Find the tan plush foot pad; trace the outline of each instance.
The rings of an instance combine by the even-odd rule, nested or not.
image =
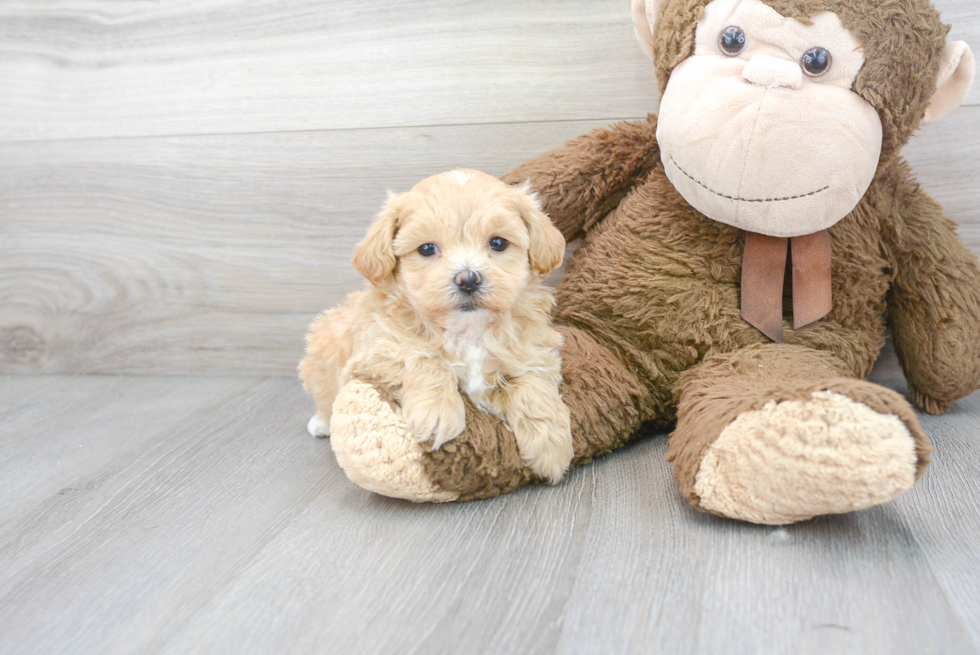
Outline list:
[[[382,495],[420,502],[446,502],[456,500],[460,494],[440,490],[429,479],[422,466],[423,449],[412,434],[405,429],[400,417],[372,386],[360,381],[355,380],[348,383],[340,390],[333,407],[330,441],[338,462],[352,482],[366,489]]]
[[[728,425],[703,457],[694,488],[704,509],[730,517],[763,524],[787,524],[823,514],[843,513],[867,508],[893,499],[911,487],[915,481],[917,460],[915,441],[906,426],[897,416],[879,413],[847,396],[828,391],[814,392],[809,400],[771,401],[760,409],[742,413]]]

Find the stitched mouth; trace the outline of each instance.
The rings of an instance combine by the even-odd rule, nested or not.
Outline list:
[[[778,202],[786,201],[813,196],[829,189],[829,185],[808,193],[785,197],[757,199],[737,197],[725,194],[717,191],[705,185],[686,171],[678,164],[671,155],[670,160],[678,170],[691,180],[703,188],[720,197],[740,202],[751,202],[755,203]]]

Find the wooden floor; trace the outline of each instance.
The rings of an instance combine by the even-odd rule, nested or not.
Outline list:
[[[679,497],[665,460],[666,438],[656,434],[573,473],[557,488],[532,487],[488,501],[447,505],[415,505],[374,495],[350,484],[333,458],[328,442],[307,436],[303,420],[312,407],[295,380],[283,377],[132,377],[6,376],[0,384],[0,653],[656,653],[980,653],[980,439],[977,434],[980,393],[960,402],[947,417],[921,417],[938,448],[934,464],[914,488],[896,501],[872,510],[780,528],[749,525],[696,513]],[[874,378],[902,389],[897,364],[892,356],[879,365]]]

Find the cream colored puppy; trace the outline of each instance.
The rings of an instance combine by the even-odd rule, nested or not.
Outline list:
[[[407,193],[391,196],[353,255],[353,265],[371,283],[366,290],[351,294],[344,305],[325,312],[310,327],[305,358],[298,367],[305,387],[316,400],[317,412],[308,425],[311,434],[327,437],[333,401],[341,385],[353,377],[392,389],[407,427],[422,440],[434,440],[435,449],[459,435],[466,425],[462,390],[482,409],[500,417],[514,434],[525,464],[546,481],[556,484],[568,468],[573,452],[569,414],[559,395],[561,336],[548,323],[554,295],[540,281],[561,264],[565,242],[527,187],[511,187],[486,174],[470,170],[456,170],[425,179]]]

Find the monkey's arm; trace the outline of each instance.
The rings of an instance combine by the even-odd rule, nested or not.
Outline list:
[[[508,184],[519,184],[529,179],[541,199],[543,208],[568,241],[579,238],[616,207],[632,186],[643,179],[659,162],[659,150],[656,139],[657,119],[652,114],[644,121],[619,123],[607,128],[601,128],[569,141],[564,145],[528,161],[503,177]]]
[[[956,234],[955,223],[943,214],[940,205],[927,195],[912,179],[907,164],[900,162],[889,176],[894,181],[888,199],[890,220],[884,220],[883,233],[894,265],[894,279],[888,297],[889,321],[898,355],[915,402],[929,413],[936,414],[947,411],[953,401],[980,388],[980,273],[976,256],[965,247]]]

